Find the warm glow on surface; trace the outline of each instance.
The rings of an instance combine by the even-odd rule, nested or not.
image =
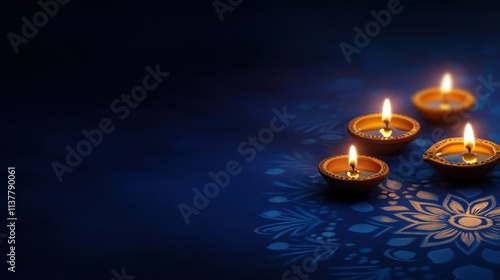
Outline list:
[[[351,145],[349,153],[349,165],[353,168],[351,169],[355,170],[357,166],[357,154],[356,149],[354,145]]]
[[[448,73],[446,73],[443,78],[442,80],[441,87],[441,93],[444,95],[448,94],[451,90],[452,86],[452,79],[450,74]]]
[[[389,99],[385,99],[382,112],[382,121],[387,124],[391,121],[391,107]]]
[[[470,150],[471,153],[475,147],[475,140],[473,131],[472,127],[469,122],[465,127],[464,134],[464,147]]]

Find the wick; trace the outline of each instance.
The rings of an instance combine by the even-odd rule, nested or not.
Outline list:
[[[386,127],[386,129],[389,129],[388,125],[389,127],[389,121],[387,120],[382,121],[385,123]]]
[[[466,146],[466,147],[468,151],[468,153],[471,153],[471,147],[470,146]]]
[[[350,165],[352,169],[352,171],[355,171],[355,165],[354,164],[350,164]]]

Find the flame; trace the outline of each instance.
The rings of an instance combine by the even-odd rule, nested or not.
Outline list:
[[[471,152],[472,152],[475,147],[475,139],[472,127],[469,122],[467,125],[465,126],[464,135],[464,147],[468,149],[470,153]]]
[[[349,157],[349,165],[353,168],[351,169],[355,170],[357,166],[357,154],[356,149],[354,145],[352,145],[350,146]]]
[[[388,126],[391,120],[391,107],[389,99],[386,98],[384,102],[382,113],[382,121]]]
[[[445,95],[449,93],[451,91],[452,85],[452,79],[450,74],[448,73],[446,73],[443,78],[442,80],[441,87],[441,94]]]

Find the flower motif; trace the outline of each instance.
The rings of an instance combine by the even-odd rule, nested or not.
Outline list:
[[[299,236],[305,234],[325,221],[310,213],[302,208],[296,207],[296,211],[286,209],[283,211],[273,210],[262,213],[261,216],[265,218],[277,221],[277,222],[254,229],[256,233],[265,235],[268,234],[275,236],[271,239],[276,239],[286,234],[290,234],[290,236]]]
[[[468,255],[475,251],[482,241],[496,245],[500,245],[500,208],[495,208],[496,202],[494,196],[489,196],[469,202],[459,197],[452,195],[448,195],[444,200],[442,205],[427,202],[409,201],[417,212],[403,212],[395,214],[398,217],[411,223],[411,224],[396,232],[402,234],[427,235],[422,243],[422,247],[428,247],[441,245],[450,243],[454,241],[461,250]]]

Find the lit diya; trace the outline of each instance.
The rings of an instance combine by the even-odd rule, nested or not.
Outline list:
[[[456,118],[456,116],[462,117],[467,112],[475,105],[476,101],[475,97],[469,92],[463,89],[453,88],[452,84],[453,84],[451,75],[447,72],[442,79],[441,88],[433,88],[425,89],[415,94],[412,99],[413,104],[422,115],[429,120],[435,122],[442,122],[440,123],[453,122]]]
[[[463,138],[451,138],[440,141],[431,146],[423,155],[423,160],[427,162],[437,170],[450,177],[457,178],[471,178],[478,177],[485,174],[495,167],[500,161],[500,146],[490,141],[481,139],[475,139],[471,124],[467,124],[465,128]]]
[[[391,107],[389,99],[385,99],[383,107],[382,114],[373,114],[360,116],[350,121],[348,125],[348,132],[363,151],[377,154],[390,153],[399,150],[409,142],[416,138],[420,130],[420,124],[412,118],[402,115],[396,114],[392,114]]]
[[[364,192],[381,183],[382,183],[389,173],[389,168],[386,163],[378,159],[372,157],[357,155],[356,148],[352,145],[350,148],[349,155],[340,155],[327,158],[320,162],[318,166],[319,171],[325,180],[333,187],[338,190],[349,192]]]

